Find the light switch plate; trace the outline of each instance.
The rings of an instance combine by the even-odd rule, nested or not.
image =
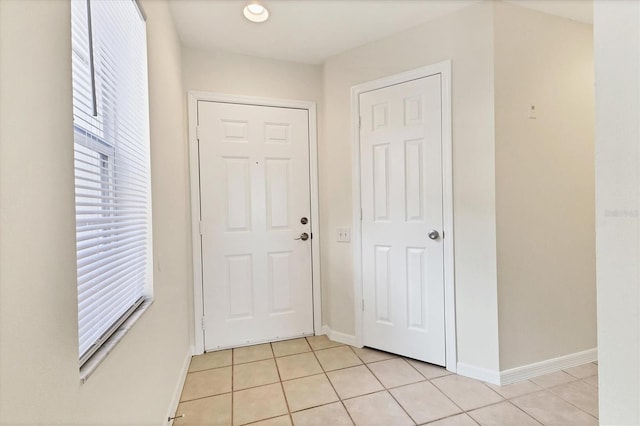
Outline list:
[[[351,229],[349,228],[336,228],[336,241],[339,242],[350,242],[351,238]]]

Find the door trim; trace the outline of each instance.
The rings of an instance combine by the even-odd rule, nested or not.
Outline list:
[[[193,268],[193,340],[192,355],[204,354],[204,333],[202,327],[204,308],[202,266],[202,255],[199,224],[200,220],[200,203],[198,147],[197,133],[198,117],[197,105],[198,101],[204,101],[261,106],[286,108],[307,110],[309,119],[309,161],[311,214],[312,282],[313,312],[314,334],[321,334],[321,322],[320,255],[320,242],[318,196],[317,135],[316,103],[311,101],[304,101],[257,97],[233,95],[199,91],[188,91],[188,126],[191,208]]]
[[[457,369],[457,348],[455,312],[454,229],[453,212],[453,180],[451,118],[451,60],[442,62],[357,85],[351,88],[352,187],[353,201],[353,231],[352,235],[353,249],[355,329],[357,346],[363,346],[364,341],[362,308],[363,298],[362,261],[361,198],[360,139],[359,123],[360,111],[359,95],[363,93],[437,74],[441,74],[442,104],[442,159],[443,187],[444,251],[445,357],[447,370],[455,373]]]

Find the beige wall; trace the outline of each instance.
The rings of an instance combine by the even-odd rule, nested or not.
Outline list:
[[[496,196],[500,366],[503,370],[582,351],[596,347],[595,277],[594,152],[594,84],[592,26],[500,2],[495,2],[495,17]],[[528,119],[529,105],[535,105],[537,119]]]
[[[598,318],[600,424],[605,425],[640,425],[640,267],[640,232],[638,213],[640,203],[640,3],[633,1],[599,1],[594,4],[594,45],[596,64],[596,211]]]
[[[323,277],[328,304],[326,321],[333,330],[348,334],[355,334],[353,289],[352,248],[350,244],[336,243],[332,237],[336,227],[355,226],[352,221],[350,110],[350,89],[354,85],[408,70],[451,59],[453,78],[453,142],[457,323],[459,361],[474,367],[492,370],[498,370],[498,342],[495,219],[493,58],[493,9],[491,3],[483,2],[418,27],[330,58],[324,68],[325,114],[324,137],[320,145],[320,199],[322,227],[325,236],[322,247]]]
[[[154,279],[155,302],[84,385],[80,385],[78,366],[77,307],[75,257],[73,150],[72,140],[70,11],[69,0],[0,0],[0,236],[0,424],[163,424],[188,357],[187,293],[190,283],[186,144],[183,137],[183,99],[181,83],[180,48],[166,2],[144,1],[148,17],[148,34],[154,224],[154,251],[162,260],[161,271],[156,267]]]
[[[322,97],[322,67],[315,65],[311,65],[261,58],[226,52],[207,52],[183,48],[183,78],[185,91],[196,90],[228,94],[302,100],[320,102]]]

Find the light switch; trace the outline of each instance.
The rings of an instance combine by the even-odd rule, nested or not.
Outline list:
[[[537,119],[537,115],[536,106],[534,105],[530,105],[529,107],[528,114],[528,118],[531,119]]]
[[[350,242],[350,228],[336,228],[336,241],[339,242]]]

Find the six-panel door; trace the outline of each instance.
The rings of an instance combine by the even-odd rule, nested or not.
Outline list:
[[[205,317],[205,350],[235,346],[299,336],[313,333],[313,309],[311,271],[311,241],[298,239],[303,232],[310,233],[310,222],[302,225],[301,218],[310,218],[308,110],[198,101],[198,123],[204,311]]]
[[[361,175],[363,293],[364,303],[363,321],[365,345],[440,365],[445,365],[443,246],[442,242],[443,224],[442,171],[441,76],[435,75],[360,94],[361,127],[360,131]]]

